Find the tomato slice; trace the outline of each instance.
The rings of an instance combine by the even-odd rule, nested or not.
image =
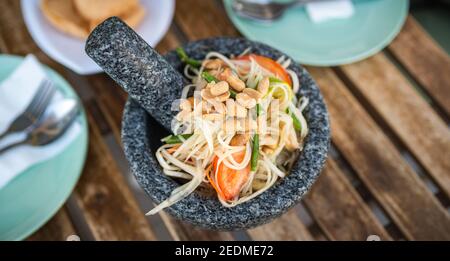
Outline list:
[[[213,163],[214,170],[218,169],[217,170],[216,180],[217,184],[212,184],[214,188],[218,191],[220,196],[226,200],[232,200],[238,196],[242,188],[247,181],[249,177],[250,169],[250,163],[244,168],[240,170],[231,169],[222,162],[217,168],[218,161],[218,157],[215,157]],[[238,162],[242,162],[245,156],[245,149],[244,151],[235,153],[233,154],[233,158]],[[219,192],[218,187],[220,190]]]
[[[250,56],[252,58],[261,66],[272,73],[279,79],[287,83],[291,86],[292,86],[292,81],[289,75],[283,67],[278,63],[270,58],[264,56],[253,54],[248,54],[250,55],[245,55],[235,58],[237,60],[250,60]]]

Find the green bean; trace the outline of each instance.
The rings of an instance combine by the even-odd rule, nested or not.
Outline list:
[[[202,74],[201,74],[203,79],[204,79],[209,83],[213,82],[213,81],[217,83],[220,81],[215,77],[209,73],[207,72],[202,72]]]
[[[252,150],[251,161],[251,171],[255,171],[257,167],[259,156],[259,134],[255,134],[253,138]],[[260,116],[261,112],[261,106],[258,102],[258,104],[256,104],[256,109],[257,117]]]
[[[201,67],[201,61],[196,60],[189,57],[188,56],[184,50],[183,48],[179,47],[175,49],[178,55],[181,60],[181,61],[194,67],[197,68]]]
[[[256,171],[259,158],[259,134],[255,134],[253,138],[252,150],[251,161],[251,171]]]
[[[235,99],[237,94],[236,91],[235,91],[231,89],[229,90],[230,94],[230,97],[234,99]]]
[[[185,140],[191,137],[194,134],[182,134],[178,135],[169,135],[161,140],[167,144],[174,144],[181,143]]]
[[[257,117],[261,115],[261,106],[258,102],[258,104],[256,104],[256,111]]]
[[[293,120],[294,129],[297,131],[300,131],[302,129],[300,120],[297,118],[295,114],[288,109],[287,110],[288,112],[291,116]]]
[[[209,73],[207,72],[202,72],[202,78],[206,80],[208,83],[213,82],[213,81],[217,83],[218,82],[220,81],[215,77]],[[234,90],[230,89],[229,91],[230,93],[230,97],[234,99],[235,99],[235,98],[237,94]]]

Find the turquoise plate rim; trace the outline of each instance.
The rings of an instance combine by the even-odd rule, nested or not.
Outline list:
[[[379,52],[392,42],[402,28],[405,22],[408,15],[409,5],[409,0],[404,0],[402,8],[400,11],[402,12],[397,22],[388,35],[381,41],[377,44],[361,53],[344,58],[331,59],[324,59],[320,61],[316,61],[305,59],[300,60],[295,55],[291,55],[296,61],[302,64],[312,66],[320,66],[324,67],[329,66],[336,66],[348,64],[363,60]],[[232,23],[242,35],[254,41],[259,41],[257,37],[251,33],[248,32],[249,29],[244,27],[240,23],[240,19],[231,8],[231,0],[222,0],[227,14],[230,19]],[[283,52],[283,47],[272,46],[279,49]]]
[[[43,206],[42,208],[45,208],[44,212],[39,213],[34,215],[34,218],[26,220],[21,224],[22,228],[14,228],[9,230],[4,234],[0,234],[0,240],[12,240],[16,241],[24,239],[35,232],[50,220],[59,210],[69,197],[76,185],[82,173],[83,168],[86,161],[87,155],[89,135],[88,128],[88,124],[84,108],[81,108],[81,112],[77,119],[81,124],[81,133],[67,147],[62,153],[42,162],[33,165],[17,176],[16,179],[22,178],[23,180],[24,176],[32,174],[34,169],[40,166],[45,166],[55,160],[64,153],[68,152],[71,147],[72,151],[75,148],[80,151],[79,161],[75,163],[76,167],[72,169],[70,184],[65,184],[66,187],[60,191],[60,197],[52,201],[50,205]],[[61,90],[64,96],[76,98],[81,104],[80,99],[69,83],[60,75],[57,72],[45,65],[42,65],[44,68],[48,76],[57,83],[57,87]],[[14,64],[10,67],[16,67],[25,57],[5,54],[0,54],[0,63],[5,63]],[[0,190],[1,191],[9,186],[14,184],[15,180],[13,180]],[[81,144],[74,145],[77,141]],[[63,174],[67,175],[68,171]],[[3,77],[0,81],[4,79]]]

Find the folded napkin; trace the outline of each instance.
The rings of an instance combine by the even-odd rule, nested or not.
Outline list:
[[[354,12],[354,8],[351,0],[334,0],[332,1],[322,1],[314,2],[306,4],[306,9],[307,13],[311,20],[315,23],[319,23],[327,21],[333,19],[340,19],[347,18],[352,16]]]
[[[37,60],[33,55],[28,55],[16,69],[7,79],[0,83],[0,133],[2,133],[17,116],[21,114],[31,101],[39,86],[39,85],[46,76],[45,72]],[[64,150],[78,135],[81,131],[81,126],[79,122],[75,121],[59,139],[45,146],[35,147],[28,145],[22,145],[0,154],[0,189],[20,173],[36,163],[44,161],[53,157]],[[24,135],[12,135],[0,140],[0,148],[18,139],[22,139]],[[60,92],[56,92],[50,105],[64,98]]]

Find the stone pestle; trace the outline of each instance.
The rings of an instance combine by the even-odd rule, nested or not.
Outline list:
[[[174,68],[156,51],[132,29],[117,17],[111,17],[104,21],[93,30],[86,42],[85,50],[89,57],[95,61],[104,71],[128,93],[131,98],[140,104],[147,112],[167,129],[170,130],[172,120],[174,115],[171,109],[173,102],[181,96],[181,91],[186,82],[182,75]]]

